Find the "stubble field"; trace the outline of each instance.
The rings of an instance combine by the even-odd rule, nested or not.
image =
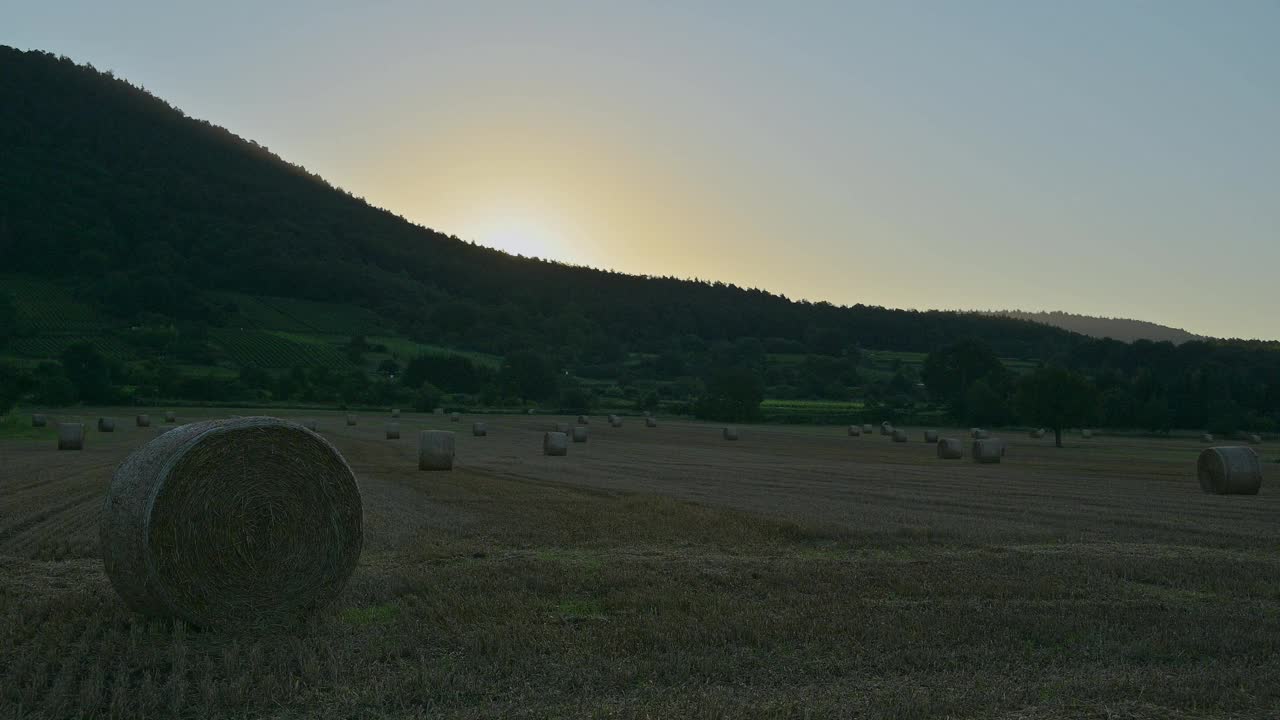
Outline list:
[[[296,633],[230,636],[130,614],[103,575],[97,541],[98,511],[115,465],[164,427],[134,428],[131,410],[80,411],[117,417],[116,433],[89,431],[84,452],[56,452],[53,430],[0,441],[0,717],[410,717],[712,717],[1059,718],[1277,717],[1280,705],[1280,469],[1266,445],[1263,493],[1255,497],[1203,496],[1194,477],[1196,442],[1123,438],[1069,439],[1067,449],[1009,434],[1009,456],[998,466],[938,460],[915,428],[907,445],[880,436],[846,437],[843,428],[742,426],[739,442],[722,441],[717,426],[668,421],[651,430],[632,417],[618,430],[595,418],[587,441],[560,458],[541,456],[541,432],[565,417],[487,417],[489,437],[471,437],[469,421],[405,414],[400,441],[383,440],[385,417],[362,413],[358,427],[345,427],[340,414],[283,414],[313,418],[354,468],[364,496],[366,549],[341,600]],[[416,470],[416,429],[457,429],[457,464],[450,474]],[[179,411],[179,423],[213,415],[212,411]]]

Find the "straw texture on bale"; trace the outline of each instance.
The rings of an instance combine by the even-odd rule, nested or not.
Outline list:
[[[114,432],[115,424],[113,418],[101,417],[97,421],[97,428],[99,432]]]
[[[419,470],[426,471],[445,471],[452,470],[455,454],[455,433],[450,431],[424,430],[419,433]]]
[[[570,430],[570,427],[568,423],[556,423],[554,429],[555,432],[558,432],[568,434]]]
[[[82,450],[84,445],[85,428],[83,423],[71,423],[63,422],[58,424],[58,450]]]
[[[357,423],[357,419],[355,415],[351,414],[347,414],[345,421],[347,426],[355,426]]]
[[[575,426],[572,430],[572,440],[576,443],[582,443],[587,442],[588,436],[588,429],[584,426]]]
[[[577,423],[580,425],[588,425],[589,421],[588,417],[580,414],[577,418]]]
[[[137,427],[149,427],[151,423],[149,415],[141,414],[136,416],[135,421]]]
[[[179,618],[198,627],[283,625],[293,623],[301,616],[339,595],[357,564],[362,546],[362,503],[356,479],[341,454],[320,436],[278,418],[250,417],[199,422],[170,429],[133,453],[116,469],[104,508],[100,530],[105,569],[114,588],[133,610],[147,614]]]
[[[389,440],[396,440],[400,439],[400,427],[398,423],[387,423],[385,429],[385,437]]]
[[[478,437],[483,437],[487,436],[487,424],[483,422],[473,422],[472,431],[473,436]]]
[[[175,414],[171,411],[165,413],[164,417],[165,423],[172,424],[176,423],[176,418]]]
[[[391,418],[399,418],[401,414],[401,410],[397,408],[393,408],[391,411]]]
[[[937,457],[940,459],[960,459],[963,455],[963,444],[959,439],[951,438],[941,438],[937,444]]]
[[[452,422],[456,422],[454,423],[460,422],[460,414],[456,412],[452,413],[450,418]]]
[[[850,425],[847,431],[849,436],[856,437],[861,436],[862,432],[862,427],[855,425]]]
[[[32,427],[45,427],[47,424],[47,417],[43,414],[32,414]]]
[[[645,426],[648,428],[655,428],[658,426],[656,418],[651,417],[645,417]]]
[[[1218,447],[1204,449],[1199,456],[1197,466],[1199,482],[1203,492],[1213,494],[1231,494],[1256,495],[1259,491],[1262,479],[1262,469],[1259,457],[1255,451],[1246,447]]]
[[[973,442],[971,448],[971,456],[974,462],[981,463],[999,463],[1004,455],[1004,447],[1003,442],[990,439],[978,439]]]
[[[909,441],[909,436],[905,430],[895,429],[892,434],[892,441],[896,443],[905,443]]]
[[[548,432],[544,434],[543,449],[544,455],[553,456],[563,456],[567,455],[568,445],[568,436],[562,432]]]
[[[924,436],[924,442],[929,443],[934,443],[938,442],[939,437],[939,433],[934,430],[925,430],[923,434]]]
[[[739,437],[737,428],[733,427],[726,427],[722,429],[722,436],[724,440],[731,441],[736,441]]]

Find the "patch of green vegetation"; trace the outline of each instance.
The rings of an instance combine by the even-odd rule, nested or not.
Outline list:
[[[605,608],[598,600],[586,598],[572,598],[558,601],[554,607],[554,611],[563,621],[572,622],[600,621],[608,619]]]
[[[404,360],[410,359],[419,355],[451,355],[465,357],[480,365],[496,369],[501,366],[502,358],[499,356],[478,352],[452,349],[447,347],[420,343],[396,336],[377,335],[366,337],[367,341],[371,344],[385,345],[389,354]]]
[[[391,622],[399,615],[400,609],[399,604],[388,603],[386,604],[345,609],[341,614],[342,620],[350,624],[360,626],[387,624]]]
[[[85,331],[97,332],[104,324],[99,314],[89,305],[77,301],[67,289],[57,284],[33,277],[4,274],[0,276],[0,286],[11,294],[19,322],[40,333]]]
[[[50,418],[46,427],[33,427],[31,421],[31,411],[15,408],[10,414],[0,416],[0,439],[13,440],[53,438],[56,434],[56,421]]]
[[[331,345],[321,342],[300,342],[276,333],[257,330],[225,329],[211,329],[210,338],[217,343],[232,362],[241,367],[251,365],[262,368],[285,369],[296,366],[309,367],[326,367],[338,371],[347,371],[355,367],[342,352]]]

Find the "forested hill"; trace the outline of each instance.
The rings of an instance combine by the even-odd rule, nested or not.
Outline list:
[[[944,312],[920,312],[797,302],[760,290],[670,278],[638,277],[507,255],[411,223],[332,186],[259,145],[197,119],[110,74],[50,54],[0,47],[0,265],[5,272],[53,279],[76,291],[77,300],[125,323],[160,316],[217,327],[238,324],[237,309],[209,291],[231,291],[357,305],[389,320],[404,337],[501,354],[513,348],[551,348],[566,361],[591,361],[595,355],[663,351],[692,338],[702,342],[748,337],[777,339],[807,349],[815,345],[853,345],[884,350],[926,351],[961,338],[979,338],[1005,357],[1042,357],[1066,351],[1082,340],[1064,331],[1014,319]]]
[[[995,316],[1002,316],[1046,324],[1095,338],[1109,338],[1125,342],[1141,340],[1179,344],[1205,338],[1182,329],[1139,320],[1090,316],[1057,311],[1051,312],[1030,312],[1018,310],[1000,310],[986,313]]]

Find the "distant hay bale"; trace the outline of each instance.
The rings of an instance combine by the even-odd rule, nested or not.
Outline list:
[[[105,417],[100,417],[97,421],[97,428],[99,432],[114,432],[115,424],[113,418]]]
[[[939,433],[935,430],[925,430],[923,434],[924,436],[924,442],[929,443],[937,443],[939,438]]]
[[[533,408],[529,408],[527,411],[527,415],[531,416],[536,414],[536,410]]]
[[[32,427],[47,427],[47,419],[46,415],[42,414],[33,414],[31,418],[32,422]]]
[[[451,422],[455,423],[460,422],[461,417],[458,412],[453,412],[450,417]]]
[[[455,433],[451,431],[431,430],[424,430],[419,432],[419,471],[447,471],[452,470],[455,454]]]
[[[444,415],[445,410],[441,407],[436,407],[438,408],[434,408],[433,413],[435,415],[440,416]]]
[[[892,441],[896,443],[905,443],[909,441],[909,437],[906,431],[901,429],[895,429],[892,434]]]
[[[867,423],[862,426],[862,430],[863,434],[870,434],[873,432],[873,428],[871,424]]]
[[[960,439],[948,438],[941,438],[937,444],[937,457],[940,459],[960,459],[963,455],[963,444]]]
[[[885,436],[892,436],[894,428],[891,423],[887,421],[883,421],[880,425],[880,435]]]
[[[362,504],[357,480],[340,453],[321,437],[278,418],[252,417],[239,419],[211,420],[170,429],[130,455],[115,471],[103,511],[100,532],[105,570],[115,590],[135,612],[179,618],[197,627],[290,625],[304,614],[331,601],[342,591],[360,556],[362,544]]]
[[[302,425],[308,430],[314,432],[318,432],[318,422],[313,419],[309,420],[305,420]]]
[[[588,436],[588,428],[585,426],[575,426],[572,430],[572,441],[576,443],[583,443],[587,442]]]
[[[725,441],[736,441],[740,438],[736,427],[724,427],[722,430],[722,436]]]
[[[137,427],[150,427],[151,423],[149,415],[144,414],[140,414],[136,416],[135,421]]]
[[[1216,447],[1202,450],[1197,463],[1198,479],[1203,492],[1222,495],[1229,494],[1256,495],[1259,491],[1262,479],[1262,470],[1260,458],[1255,451],[1246,447]]]
[[[570,427],[568,423],[556,423],[554,427],[554,431],[567,434],[570,432]]]
[[[1262,439],[1260,435],[1256,434],[1250,434],[1247,439],[1250,444],[1258,445],[1262,443]]]
[[[651,417],[651,412],[649,411],[644,411],[643,413],[643,417],[647,418]]]
[[[974,462],[979,463],[1000,463],[1005,454],[1005,449],[1003,441],[991,439],[978,439],[973,441],[971,448],[971,456]]]
[[[391,418],[400,418],[401,414],[401,410],[397,408],[393,408],[391,411]]]
[[[175,413],[171,411],[167,411],[164,415],[164,420],[166,424],[172,424],[176,423],[176,417]]]
[[[487,424],[483,422],[473,422],[472,429],[472,434],[476,437],[483,437],[487,436]]]
[[[347,414],[345,421],[347,426],[357,426],[357,417],[353,414]]]
[[[398,423],[387,423],[385,427],[385,436],[387,440],[400,440],[400,427]]]
[[[972,439],[977,440],[985,439],[989,438],[989,434],[987,430],[980,428],[972,428],[970,433]]]
[[[62,422],[58,424],[58,450],[82,450],[84,445],[85,428],[83,423],[72,423]]]
[[[544,455],[551,456],[563,456],[567,455],[568,447],[568,436],[562,432],[547,432],[544,434],[543,447]]]
[[[1093,431],[1090,429],[1081,429],[1081,437],[1085,439],[1089,439],[1093,437]]]
[[[1029,433],[1029,437],[1033,439],[1042,439],[1044,436],[1046,431],[1043,429],[1034,429]]]
[[[619,422],[619,417],[615,414],[609,414],[607,419],[610,425],[614,425]]]
[[[645,426],[648,428],[657,428],[658,424],[656,419],[650,416],[645,418]]]
[[[577,418],[577,423],[580,425],[589,425],[589,418],[584,415],[579,415]]]
[[[849,436],[853,437],[857,437],[861,436],[862,432],[862,427],[855,425],[849,425],[847,431]]]
[[[1210,433],[1204,433],[1201,438],[1201,441],[1207,443],[1211,443],[1215,441],[1214,435]]]

